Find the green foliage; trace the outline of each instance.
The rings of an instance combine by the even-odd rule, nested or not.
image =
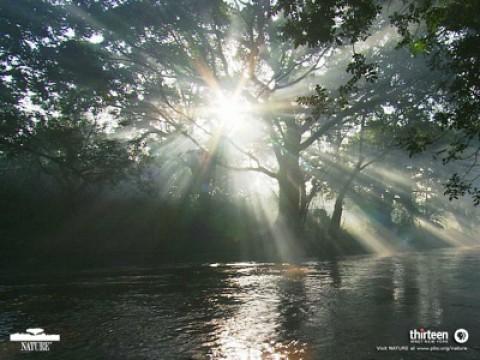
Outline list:
[[[403,13],[395,13],[391,18],[392,23],[396,25],[402,38],[400,45],[408,45],[414,55],[424,54],[429,56],[431,69],[442,71],[450,75],[450,80],[439,85],[442,92],[442,107],[434,110],[436,123],[445,130],[458,134],[454,141],[444,153],[444,163],[456,160],[465,160],[464,153],[470,151],[476,152],[480,138],[480,73],[477,68],[480,60],[480,39],[478,35],[480,28],[480,22],[477,15],[480,10],[480,4],[477,0],[466,1],[450,0],[440,2],[430,1],[410,2],[407,11]],[[447,186],[446,192],[452,198],[457,198],[459,194],[471,193],[474,197],[474,202],[478,204],[477,200],[480,195],[472,177],[468,179],[463,175],[454,174]],[[472,167],[476,167],[475,160],[472,160]],[[411,142],[415,142],[417,138],[412,138]],[[416,147],[411,143],[409,147]],[[422,146],[417,150],[424,150]]]
[[[410,156],[417,154],[426,150],[434,141],[436,132],[435,125],[427,122],[415,122],[406,127],[402,133],[398,138],[399,142],[403,145],[408,152]]]
[[[151,238],[179,235],[183,240],[198,233],[230,239],[247,236],[240,221],[230,230],[223,225],[236,221],[233,213],[238,210],[242,219],[248,214],[227,201],[235,192],[228,187],[227,169],[258,171],[276,181],[295,222],[304,219],[318,192],[343,206],[343,196],[371,192],[372,213],[386,226],[391,224],[391,214],[396,205],[397,223],[406,225],[418,212],[407,190],[395,201],[391,187],[379,184],[360,173],[367,165],[379,160],[398,143],[414,155],[435,144],[439,129],[460,135],[443,154],[445,163],[463,158],[478,139],[478,20],[459,10],[478,10],[474,2],[412,2],[404,12],[391,18],[414,57],[390,46],[355,46],[386,22],[379,2],[371,0],[292,0],[240,2],[213,0],[145,1],[127,0],[35,1],[1,2],[0,8],[0,76],[0,154],[10,166],[14,162],[30,165],[71,194],[66,199],[82,197],[86,189],[101,187],[129,177],[149,154],[150,167],[135,174],[138,182],[148,183],[150,193],[158,193],[165,177],[174,186],[162,193],[168,198],[186,176],[186,190],[179,196],[184,203],[159,210],[163,217]],[[218,89],[228,95],[235,93],[239,83],[242,87],[237,95],[252,103],[258,122],[257,143],[242,147],[223,134],[211,118],[194,112],[209,106]],[[296,96],[293,86],[307,83],[312,75],[318,83],[313,92],[297,98],[298,107],[270,106],[270,100],[288,103]],[[455,177],[446,187],[451,197],[479,191],[461,177]],[[445,80],[420,65],[420,57],[432,56],[431,68],[454,76]],[[181,225],[168,227],[182,207],[186,210]],[[151,168],[172,176],[146,176]],[[241,155],[243,159],[227,156],[229,150]],[[153,218],[160,205],[156,204],[148,216]],[[454,23],[450,14],[458,15],[460,25]],[[412,23],[421,26],[419,32],[412,32]],[[328,215],[321,213],[323,226]],[[170,160],[174,165],[161,167]],[[321,147],[332,148],[329,154]]]
[[[374,64],[368,63],[365,56],[358,53],[354,53],[352,60],[348,65],[346,69],[347,73],[351,74],[351,78],[344,85],[340,86],[339,91],[341,98],[341,104],[345,106],[348,102],[348,97],[350,93],[358,91],[357,83],[363,78],[364,78],[366,82],[372,83],[376,81],[378,78],[376,67]]]
[[[311,47],[322,47],[329,44],[352,44],[359,40],[368,38],[369,33],[369,29],[381,9],[381,7],[371,0],[357,0],[353,1],[339,0],[318,1],[306,0],[279,0],[275,9],[278,11],[282,10],[287,18],[284,30],[286,36],[293,39],[296,46],[303,45],[307,45]]]
[[[472,196],[475,207],[476,206],[480,205],[480,189],[472,185],[472,183],[460,176],[455,172],[451,177],[446,184],[446,189],[444,194],[448,196],[450,200],[457,199],[468,194]]]
[[[415,41],[410,44],[410,51],[415,55],[419,55],[425,53],[427,50],[427,44],[425,40],[421,39]]]
[[[313,108],[312,115],[313,117],[317,117],[325,113],[329,110],[330,105],[332,104],[332,100],[329,96],[328,90],[324,88],[317,84],[315,87],[315,94],[307,96],[301,96],[297,98],[297,102],[301,105]]]

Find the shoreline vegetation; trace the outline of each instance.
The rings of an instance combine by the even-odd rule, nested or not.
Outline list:
[[[31,202],[26,207],[26,201],[17,202],[25,188],[21,186],[16,195],[10,186],[4,195],[3,200],[12,199],[7,209],[9,216],[0,219],[1,238],[0,260],[2,268],[34,269],[60,267],[82,268],[110,266],[143,266],[188,262],[234,262],[238,261],[297,262],[309,259],[330,260],[349,255],[375,254],[357,238],[345,229],[333,234],[326,231],[321,219],[308,218],[301,238],[291,239],[295,245],[297,252],[289,253],[275,247],[275,223],[268,225],[258,220],[246,204],[234,203],[227,199],[211,199],[202,207],[196,202],[181,204],[146,195],[126,196],[117,194],[85,193],[74,207],[56,190],[33,191],[22,196]],[[382,237],[385,246],[390,245],[391,252],[433,249],[453,245],[423,228],[418,224],[396,224],[383,216],[377,220],[389,221],[384,227],[370,228],[365,230]]]

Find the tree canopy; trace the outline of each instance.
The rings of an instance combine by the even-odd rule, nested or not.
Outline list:
[[[333,235],[340,231],[346,202],[361,204],[361,197],[376,197],[377,213],[383,205],[391,222],[394,215],[406,224],[414,217],[430,217],[414,209],[422,206],[412,186],[380,184],[374,173],[400,158],[398,170],[411,177],[423,177],[417,184],[435,184],[449,178],[445,191],[451,199],[470,193],[479,204],[477,161],[479,152],[478,35],[477,3],[456,1],[292,0],[223,1],[219,0],[143,1],[132,0],[26,1],[0,3],[0,103],[0,154],[6,165],[14,159],[29,161],[69,190],[124,180],[133,168],[142,181],[158,166],[162,181],[180,193],[179,199],[194,198],[205,204],[217,193],[227,192],[229,177],[245,172],[261,186],[274,191],[277,210],[276,232],[300,239],[306,226],[312,217],[324,199],[331,202],[326,228]],[[409,165],[401,153],[405,150],[411,155],[432,152],[451,167],[441,172],[433,165]],[[155,177],[148,186],[155,187]]]

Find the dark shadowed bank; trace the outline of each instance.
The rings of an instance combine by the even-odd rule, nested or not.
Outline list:
[[[249,205],[223,196],[212,196],[200,202],[194,194],[180,202],[167,199],[120,186],[115,186],[106,190],[99,188],[90,189],[74,195],[64,193],[46,179],[37,176],[34,180],[26,176],[23,180],[3,178],[0,196],[4,213],[8,215],[0,217],[0,258],[2,267],[30,269],[50,268],[55,267],[78,268],[120,265],[145,265],[191,261],[196,262],[247,261],[301,261],[307,259],[329,259],[351,254],[364,254],[371,251],[358,239],[344,230],[333,233],[328,231],[329,217],[323,210],[314,211],[307,218],[303,234],[293,241],[298,251],[291,253],[280,250],[277,225],[256,216]],[[382,235],[385,243],[394,246],[396,250],[427,249],[449,246],[444,240],[414,224],[393,222],[388,203],[366,199],[362,208],[383,225],[383,234],[372,228],[373,235]]]

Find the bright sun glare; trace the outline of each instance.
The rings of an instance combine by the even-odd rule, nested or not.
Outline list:
[[[251,110],[250,104],[245,100],[235,95],[228,96],[224,94],[218,94],[212,105],[212,111],[214,115],[223,127],[225,127],[227,131],[232,132],[240,129],[245,126],[245,122],[248,121],[247,117]]]

